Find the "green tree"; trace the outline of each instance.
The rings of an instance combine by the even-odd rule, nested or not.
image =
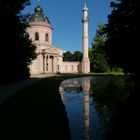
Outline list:
[[[108,17],[108,23],[106,24],[106,28],[103,32],[107,34],[106,47],[106,52],[108,55],[110,59],[110,63],[112,66],[114,65],[118,67],[122,67],[123,68],[125,73],[136,73],[138,76],[139,74],[140,69],[139,64],[139,43],[140,23],[140,1],[134,0],[118,0],[117,2],[113,2],[111,3],[111,7],[113,8],[112,12]]]
[[[82,60],[82,56],[83,56],[82,52],[78,51],[75,51],[73,55],[74,57],[74,61],[81,61]]]
[[[26,29],[28,25],[27,20],[27,16],[21,14],[21,13],[25,6],[27,6],[30,4],[29,0],[5,0],[7,1],[3,1],[0,5],[0,15],[1,19],[0,26],[5,30],[1,30],[0,37],[0,42],[4,45],[0,45],[0,49],[1,53],[0,58],[0,66],[1,64],[0,72],[1,76],[0,81],[1,84],[3,82],[17,80],[27,78],[30,76],[29,70],[29,66],[31,62],[36,56],[35,51],[36,47],[34,46],[29,38],[28,34],[26,33]]]
[[[106,34],[103,34],[103,31],[105,27],[105,25],[101,24],[99,24],[97,29],[95,38],[92,41],[92,48],[89,49],[89,54],[91,65],[91,71],[98,72],[107,72],[109,69],[109,65],[108,63],[106,54],[104,50],[105,42],[106,38]]]
[[[73,53],[72,53],[69,51],[67,51],[67,52],[63,54],[63,60],[66,61],[81,61],[82,60],[82,56],[83,56],[82,52],[78,51],[76,51]]]
[[[63,56],[63,60],[66,61],[72,61],[73,59],[73,54],[69,51],[68,51],[64,53]]]

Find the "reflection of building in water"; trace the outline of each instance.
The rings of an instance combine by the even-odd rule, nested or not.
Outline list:
[[[59,92],[61,96],[62,101],[63,99],[64,93],[66,90],[72,88],[70,89],[76,88],[80,88],[81,86],[81,81],[77,79],[69,79],[64,81],[63,81],[60,86],[59,88]]]
[[[62,101],[63,101],[64,93],[64,89],[61,85],[59,88],[59,92],[61,96]]]
[[[78,88],[80,87],[80,90],[82,86],[83,93],[82,91],[82,98],[80,99],[84,99],[80,102],[81,103],[79,108],[78,108],[77,112],[80,113],[80,108],[81,108],[82,109],[84,110],[81,110],[82,114],[83,114],[83,118],[82,120],[81,118],[81,122],[80,125],[82,122],[84,129],[84,133],[82,128],[82,131],[84,139],[85,140],[89,140],[89,116],[90,112],[89,107],[89,97],[90,87],[90,83],[91,77],[84,77],[82,78],[69,79],[62,82],[59,88],[59,90],[61,97],[62,101],[66,103],[67,105],[68,103],[70,107],[71,106],[75,107],[73,108],[77,108],[77,106],[74,106],[72,105],[76,105],[75,104],[72,104],[78,101],[78,105],[77,103],[78,106],[79,104],[79,102],[80,98],[71,98],[72,99],[70,103],[69,102],[65,102],[66,100],[65,101],[66,97],[65,99],[66,95],[69,99],[70,95],[68,96],[64,93],[67,93],[67,89],[71,89]],[[74,94],[76,95],[72,95],[72,97],[78,97],[76,93]],[[73,112],[69,112],[72,114],[73,114]],[[70,120],[72,119],[70,118],[69,118]],[[73,122],[76,123],[78,122]],[[69,111],[68,109],[67,111]],[[82,115],[79,116],[81,116],[82,117]],[[72,121],[71,123],[73,123]]]
[[[82,85],[84,97],[83,98],[83,118],[84,132],[84,140],[89,140],[89,112],[90,114],[89,107],[89,99],[90,85],[90,78],[88,77],[86,77],[82,79]]]

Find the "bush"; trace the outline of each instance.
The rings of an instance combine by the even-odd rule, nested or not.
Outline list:
[[[112,72],[123,73],[125,71],[121,68],[113,67],[112,70]]]

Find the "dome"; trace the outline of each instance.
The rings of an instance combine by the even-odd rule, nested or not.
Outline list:
[[[48,17],[46,16],[44,16],[43,11],[43,10],[40,5],[36,5],[38,6],[34,9],[34,13],[30,15],[28,19],[30,23],[31,22],[36,21],[41,21],[49,23],[51,26],[51,24]]]

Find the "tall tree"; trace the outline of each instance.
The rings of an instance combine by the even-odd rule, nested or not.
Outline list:
[[[72,53],[69,51],[68,51],[64,53],[63,56],[63,60],[66,61],[81,61],[82,60],[82,56],[83,56],[82,52],[78,51],[76,51],[73,53]]]
[[[68,51],[64,53],[63,56],[63,60],[66,61],[72,61],[73,59],[73,54],[69,51]]]
[[[82,59],[83,53],[80,51],[75,51],[73,55],[74,59],[74,61],[81,61]]]
[[[106,51],[109,56],[110,60],[110,64],[118,66],[123,68],[125,73],[136,73],[138,76],[139,74],[140,69],[139,64],[139,50],[138,52],[139,47],[139,43],[140,23],[140,1],[136,0],[119,0],[116,2],[111,2],[111,7],[113,8],[112,12],[108,17],[108,25],[107,23],[105,32],[107,35],[106,47]]]
[[[22,15],[21,12],[24,8],[26,6],[30,4],[29,0],[5,0],[7,1],[3,1],[0,5],[0,14],[1,20],[0,25],[3,30],[1,30],[0,37],[0,43],[1,41],[0,49],[1,53],[0,58],[0,63],[1,67],[0,69],[0,73],[1,79],[0,77],[0,82],[8,81],[17,80],[30,77],[29,76],[29,66],[32,60],[36,57],[35,50],[36,47],[34,46],[29,38],[28,34],[26,33],[26,29],[28,25],[26,16]]]
[[[89,54],[91,65],[91,71],[96,72],[107,72],[109,69],[109,65],[108,63],[106,54],[104,50],[105,42],[106,38],[106,34],[104,34],[102,33],[105,27],[105,25],[101,24],[99,24],[97,29],[95,37],[92,41],[92,48],[89,49]]]

